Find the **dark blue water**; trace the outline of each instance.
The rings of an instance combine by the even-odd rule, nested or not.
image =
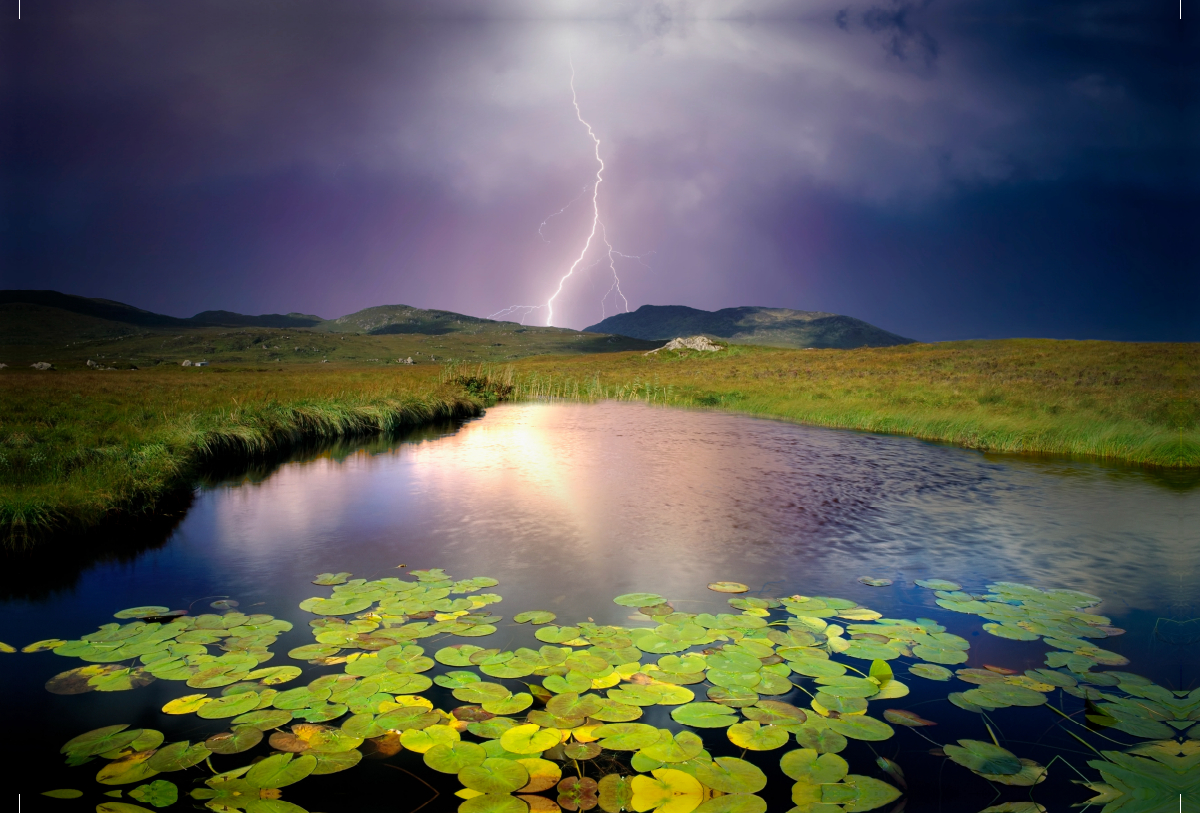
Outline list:
[[[214,596],[234,596],[242,610],[272,614],[297,624],[273,648],[281,665],[288,648],[312,641],[300,600],[329,591],[309,584],[316,573],[343,570],[368,579],[401,574],[398,568],[442,567],[456,577],[493,576],[504,599],[495,612],[508,617],[526,608],[551,609],[562,619],[625,624],[630,610],[610,602],[615,594],[648,590],[669,597],[678,610],[719,612],[726,598],[705,588],[713,580],[743,581],[757,594],[844,596],[892,617],[933,617],[972,642],[971,661],[1023,669],[1041,666],[1046,645],[1002,640],[980,632],[980,618],[943,611],[913,579],[948,578],[977,593],[996,580],[1087,591],[1105,599],[1096,609],[1127,632],[1102,643],[1132,661],[1126,668],[1175,690],[1200,685],[1199,623],[1197,565],[1200,558],[1200,491],[1195,478],[1090,462],[991,455],[908,439],[811,428],[738,416],[609,403],[596,405],[531,404],[495,407],[482,419],[410,439],[316,452],[252,476],[234,477],[201,489],[172,530],[131,528],[120,542],[121,555],[94,560],[6,562],[6,598],[0,606],[0,640],[18,646],[49,637],[75,638],[109,621],[114,610],[147,603],[203,609]],[[117,721],[152,727],[195,740],[221,729],[220,722],[158,714],[163,702],[194,690],[164,680],[133,692],[55,696],[41,688],[49,677],[80,662],[43,653],[1,655],[10,789],[25,791],[25,809],[90,810],[98,802],[33,799],[28,795],[53,787],[93,788],[94,766],[63,768],[57,747],[75,734]],[[286,797],[312,811],[411,810],[432,794],[389,763],[421,772],[419,756],[404,752],[386,763],[365,763],[349,772],[307,780]],[[904,765],[912,785],[907,810],[978,810],[994,795],[987,783],[927,752],[933,746],[903,730],[873,750]],[[1048,710],[1012,708],[991,715],[1007,737],[1044,765],[1057,754],[1081,769],[1092,754],[1061,732]],[[903,704],[939,721],[933,739],[987,738],[979,718],[945,703],[946,685],[913,679]],[[1061,762],[1032,797],[1049,805],[1082,801],[1089,794],[1068,782],[1079,777]],[[504,627],[487,645],[508,648],[536,643],[526,627]],[[853,772],[881,776],[864,742],[844,751]],[[455,809],[451,777],[432,809]],[[891,578],[893,586],[873,589],[855,581],[861,575]],[[395,805],[396,792],[412,801]]]

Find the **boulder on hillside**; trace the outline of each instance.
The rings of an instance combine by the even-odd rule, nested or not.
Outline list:
[[[46,362],[37,362],[30,365],[32,368],[43,371],[48,370],[54,369],[53,364]]]
[[[659,352],[661,350],[691,350],[711,352],[719,351],[726,348],[713,343],[706,337],[701,335],[684,338],[680,337],[672,340],[662,347],[644,354],[648,355]]]

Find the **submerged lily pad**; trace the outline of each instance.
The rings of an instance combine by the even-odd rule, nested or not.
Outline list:
[[[857,579],[857,581],[868,586],[879,587],[888,586],[894,583],[892,580],[885,578],[879,578],[866,576],[862,576]]]

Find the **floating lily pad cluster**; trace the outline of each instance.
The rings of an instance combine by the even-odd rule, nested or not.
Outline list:
[[[548,610],[524,610],[511,620],[530,625],[540,646],[505,650],[445,638],[482,639],[498,631],[493,578],[453,579],[440,569],[412,571],[413,579],[351,579],[349,573],[322,573],[314,582],[333,589],[303,602],[315,641],[289,650],[291,660],[341,668],[290,688],[280,686],[302,676],[300,665],[264,667],[276,635],[292,625],[264,615],[225,614],[163,618],[166,607],[132,608],[127,625],[112,624],[78,641],[47,641],[29,646],[91,661],[52,679],[46,688],[63,693],[135,687],[155,678],[181,680],[200,691],[169,701],[163,712],[226,722],[229,728],[198,742],[170,742],[160,732],[114,725],[78,736],[63,747],[70,765],[107,758],[96,779],[107,786],[144,783],[128,795],[149,804],[173,803],[174,784],[151,778],[268,744],[272,755],[210,777],[189,796],[216,811],[303,813],[281,797],[281,790],[305,777],[353,769],[366,753],[385,757],[405,749],[420,755],[428,769],[458,778],[461,813],[586,810],[680,813],[763,813],[767,758],[792,780],[792,813],[876,810],[902,795],[894,784],[851,771],[842,755],[850,740],[877,742],[893,737],[897,726],[913,728],[935,725],[912,711],[886,707],[910,692],[892,669],[903,658],[914,678],[972,684],[948,697],[957,707],[984,714],[1007,706],[1040,706],[1058,689],[1086,701],[1088,723],[1154,741],[1093,765],[1105,781],[1088,784],[1101,800],[1129,800],[1188,777],[1200,761],[1196,738],[1200,733],[1200,693],[1170,692],[1132,673],[1093,671],[1097,665],[1124,665],[1123,658],[1089,643],[1119,633],[1106,618],[1085,611],[1100,600],[1082,593],[997,582],[977,596],[946,580],[919,580],[946,610],[984,616],[993,635],[1018,640],[1044,639],[1052,648],[1045,667],[1020,674],[998,666],[968,667],[969,643],[930,618],[889,618],[846,599],[795,595],[776,599],[745,596],[745,585],[717,581],[709,588],[732,594],[728,613],[681,613],[658,593],[630,593],[614,598],[639,625],[563,624]],[[1045,780],[1046,768],[1002,748],[993,741],[965,739],[942,747],[948,759],[997,784],[1029,787]],[[651,707],[669,708],[670,728],[639,722]],[[740,757],[710,755],[714,736],[741,750]],[[900,767],[882,757],[878,764],[901,785]],[[424,694],[448,694],[455,701],[440,709]],[[130,812],[146,809],[120,801],[102,809]]]
[[[217,688],[243,681],[279,682],[286,673],[277,668],[256,668],[273,656],[268,647],[276,641],[276,636],[293,628],[291,623],[265,614],[246,615],[235,610],[220,614],[180,615],[165,607],[150,606],[126,609],[115,614],[118,619],[135,619],[122,623],[109,623],[77,640],[49,639],[25,646],[23,652],[52,651],[55,655],[83,660],[89,664],[59,673],[47,682],[46,689],[57,694],[78,694],[93,691],[109,692],[136,689],[157,679],[184,681],[193,688]],[[301,673],[293,666],[293,678]]]

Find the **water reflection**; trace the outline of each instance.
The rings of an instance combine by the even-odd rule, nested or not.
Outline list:
[[[907,439],[829,431],[728,415],[658,410],[634,404],[567,405],[504,405],[436,442],[360,451],[348,457],[289,464],[255,487],[226,486],[201,498],[217,525],[212,540],[220,557],[270,569],[284,553],[308,571],[388,565],[465,567],[525,579],[538,588],[552,566],[557,593],[587,594],[599,582],[605,594],[657,584],[657,589],[691,586],[716,574],[756,584],[788,576],[809,591],[837,592],[861,573],[911,579],[932,574],[971,580],[1007,579],[1082,589],[1105,597],[1113,608],[1140,608],[1181,615],[1195,598],[1200,490],[1161,488],[1147,472],[1059,460],[1048,462],[986,455]]]

